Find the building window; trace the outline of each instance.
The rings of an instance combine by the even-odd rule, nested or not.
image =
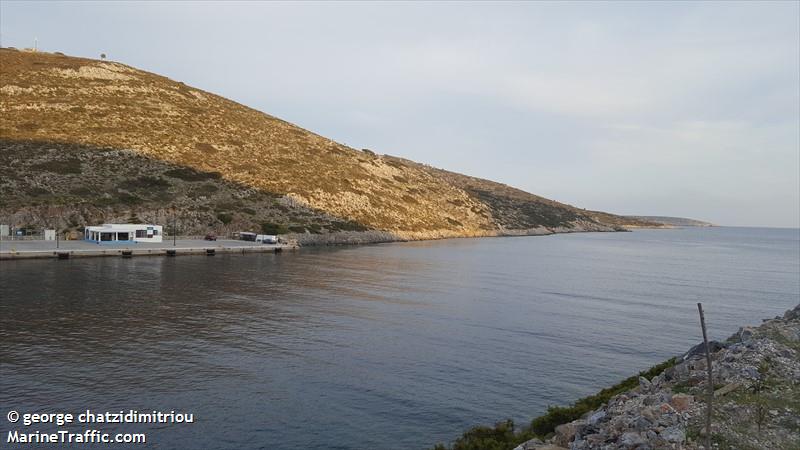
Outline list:
[[[153,236],[157,236],[159,233],[159,231],[155,229],[153,231]]]
[[[103,241],[113,241],[114,239],[114,233],[106,232],[101,232],[100,235],[100,240]]]
[[[136,230],[135,235],[136,238],[146,238],[147,236],[147,231],[145,230]]]

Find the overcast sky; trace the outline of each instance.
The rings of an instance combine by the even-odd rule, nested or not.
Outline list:
[[[725,225],[800,227],[800,2],[505,3],[304,3],[12,2],[0,1],[0,37],[3,46],[31,47],[37,37],[40,50],[97,58],[99,54],[227,97],[356,148],[367,148],[471,175],[492,179],[570,204],[622,214],[674,215],[702,219]]]

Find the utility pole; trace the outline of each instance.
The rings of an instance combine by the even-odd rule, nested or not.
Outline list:
[[[173,240],[173,245],[175,248],[176,244],[176,233],[177,235],[176,226],[176,217],[175,208],[173,208],[172,213],[173,224],[172,228]]]
[[[714,395],[714,391],[712,373],[712,363],[707,335],[706,327],[702,305],[701,303],[697,303],[698,307],[706,354],[707,368],[707,374],[708,378],[707,383],[707,394],[706,427],[706,449],[711,449],[711,431],[712,409],[712,403]]]

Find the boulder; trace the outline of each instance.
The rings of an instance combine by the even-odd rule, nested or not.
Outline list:
[[[682,412],[688,410],[691,406],[695,398],[691,395],[685,394],[676,394],[671,397],[670,405],[675,411]]]
[[[637,431],[645,431],[649,429],[653,425],[652,422],[642,415],[633,420],[633,428]]]
[[[725,395],[737,389],[741,386],[740,383],[734,382],[722,387],[722,388],[718,389],[714,392],[714,396],[716,397],[720,397]]]
[[[569,447],[569,443],[573,440],[575,436],[586,424],[586,422],[582,420],[577,420],[569,423],[560,425],[555,428],[555,435],[553,440],[555,444],[564,447]]]
[[[682,361],[685,361],[694,357],[705,357],[705,343],[699,343],[691,348],[688,352],[684,354],[681,358]],[[711,340],[713,341],[709,341],[709,347],[711,354],[715,353],[720,350],[726,348],[727,344]]]
[[[643,417],[647,419],[651,422],[655,422],[657,418],[655,411],[651,408],[643,408],[641,412],[642,416]]]
[[[751,379],[756,380],[760,378],[760,375],[757,368],[752,366],[746,366],[740,369],[740,371],[742,375]]]
[[[676,411],[670,404],[666,403],[662,404],[661,404],[659,408],[661,413],[664,414],[669,414],[676,413]],[[680,394],[679,394],[677,395],[682,395]]]
[[[678,413],[674,413],[672,414],[664,414],[658,418],[658,422],[659,426],[666,427],[672,426],[678,424],[680,421],[680,417]]]
[[[705,357],[694,357],[687,361],[690,370],[699,371],[703,371],[707,370],[707,362]]]
[[[653,386],[653,387],[657,388],[661,387],[664,381],[665,377],[663,373],[652,378],[650,381]]]
[[[746,342],[750,340],[754,334],[755,328],[749,326],[745,326],[740,328],[736,335],[740,341],[741,342]]]
[[[628,428],[629,423],[625,416],[621,415],[617,415],[611,419],[610,425],[611,429],[615,431],[620,433]]]
[[[639,432],[627,432],[622,434],[618,441],[621,446],[628,448],[635,448],[639,446],[644,445],[646,441]]]
[[[784,320],[793,320],[800,319],[800,304],[794,308],[786,311],[783,317]]]
[[[596,433],[585,436],[585,440],[588,445],[592,448],[596,448],[606,441],[607,437],[604,433]]]
[[[684,362],[674,366],[672,371],[671,380],[679,379],[683,379],[688,376],[689,370],[688,365]]]
[[[648,392],[652,389],[652,385],[651,382],[644,377],[640,376],[639,379],[639,385],[642,392]]]
[[[656,404],[659,400],[659,396],[655,395],[648,395],[643,398],[642,403],[645,405],[650,406]]]
[[[685,441],[686,437],[685,429],[680,426],[671,426],[666,428],[659,434],[661,438],[669,442],[681,444]]]
[[[595,412],[590,416],[589,415],[588,421],[587,421],[589,425],[595,425],[601,422],[605,421],[607,415],[605,410],[599,410]]]

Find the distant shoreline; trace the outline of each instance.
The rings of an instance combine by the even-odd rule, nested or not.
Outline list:
[[[694,219],[681,217],[663,216],[646,216],[632,215],[627,217],[635,220],[639,220],[658,223],[670,226],[685,227],[714,227],[718,225],[712,223]]]
[[[101,257],[166,256],[212,254],[278,253],[285,249],[294,250],[300,247],[343,246],[441,240],[445,239],[541,236],[576,233],[613,232],[630,232],[630,229],[599,227],[595,230],[582,227],[568,228],[559,227],[553,229],[541,228],[526,230],[508,230],[502,233],[490,232],[483,234],[459,235],[444,232],[436,233],[424,233],[414,236],[401,236],[387,231],[344,231],[324,234],[294,233],[282,235],[283,244],[259,244],[236,240],[207,241],[200,239],[179,239],[174,247],[169,239],[157,244],[140,243],[116,245],[90,243],[82,240],[62,240],[57,245],[55,241],[33,240],[0,240],[0,260],[43,259],[67,259],[71,257]],[[672,227],[635,227],[635,229],[666,229]]]
[[[303,247],[346,246],[441,240],[448,239],[522,237],[580,233],[605,233],[628,232],[651,229],[660,230],[691,228],[671,225],[660,226],[630,226],[615,228],[601,226],[593,227],[576,227],[538,228],[526,230],[506,230],[499,232],[476,233],[465,235],[443,232],[420,233],[411,236],[376,230],[362,231],[344,231],[320,234],[302,233],[291,233],[282,235],[283,244],[270,245],[234,240],[205,241],[201,239],[178,239],[178,246],[172,246],[170,239],[158,244],[148,244],[100,245],[79,240],[61,240],[57,249],[55,241],[31,240],[11,240],[3,239],[0,243],[0,260],[47,259],[76,257],[143,256],[169,256],[184,255],[215,254],[277,253],[285,249],[294,250]]]

